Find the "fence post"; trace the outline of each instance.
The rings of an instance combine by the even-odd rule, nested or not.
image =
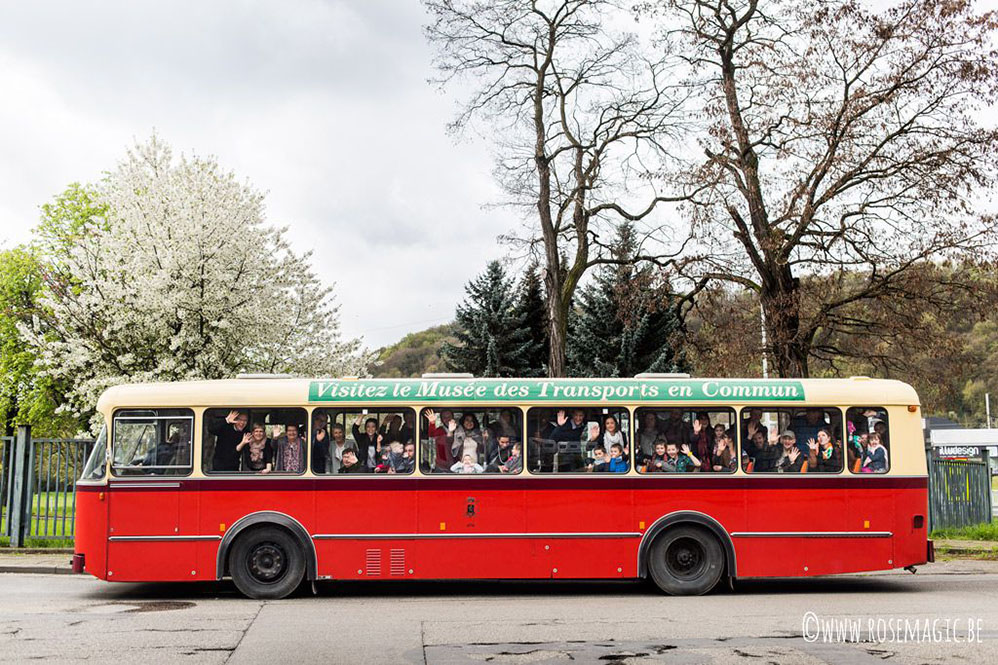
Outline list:
[[[12,488],[11,501],[8,507],[8,515],[11,521],[11,535],[10,546],[16,548],[23,547],[30,523],[31,498],[30,493],[30,476],[32,472],[32,459],[30,425],[18,425],[13,453],[11,457],[12,476],[11,481]]]

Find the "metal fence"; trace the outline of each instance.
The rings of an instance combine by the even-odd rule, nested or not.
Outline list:
[[[74,534],[75,484],[95,443],[90,439],[31,438],[30,428],[21,427],[16,437],[0,437],[2,467],[0,471],[0,502],[2,510],[2,534],[10,539],[11,547],[24,546],[28,540],[71,540]]]
[[[953,460],[934,457],[930,452],[928,460],[929,480],[929,530],[944,528],[956,528],[990,522],[992,517],[991,477],[987,460]]]

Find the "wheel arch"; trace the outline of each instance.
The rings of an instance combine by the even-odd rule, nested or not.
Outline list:
[[[645,579],[648,575],[648,569],[647,560],[652,544],[656,538],[670,528],[685,524],[691,524],[704,527],[716,536],[720,542],[724,551],[727,575],[732,578],[737,577],[736,557],[733,543],[728,533],[720,523],[709,515],[696,511],[685,510],[673,512],[659,518],[646,530],[639,544],[638,557],[638,576]]]
[[[240,534],[253,527],[268,525],[281,527],[290,532],[301,546],[306,560],[306,578],[314,581],[317,577],[317,557],[314,544],[308,532],[300,522],[287,514],[275,511],[259,511],[245,516],[236,521],[225,533],[219,545],[216,561],[216,579],[221,579],[228,573],[227,558],[232,545]]]

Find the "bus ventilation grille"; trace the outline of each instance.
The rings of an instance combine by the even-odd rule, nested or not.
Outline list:
[[[395,576],[405,576],[405,549],[390,549],[390,575]]]
[[[366,565],[365,567],[367,576],[381,576],[381,551],[378,549],[368,549],[366,552]]]

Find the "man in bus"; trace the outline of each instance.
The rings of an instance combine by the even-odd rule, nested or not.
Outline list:
[[[347,441],[345,435],[345,427],[340,424],[334,424],[331,429],[332,435],[332,441],[327,452],[329,462],[328,473],[337,473],[342,465],[343,454],[346,449],[355,447],[352,443]]]
[[[215,436],[215,445],[212,460],[211,472],[239,471],[241,453],[236,449],[243,439],[243,432],[250,418],[246,412],[237,410],[230,410],[225,418],[209,418],[208,432]]]
[[[368,472],[367,466],[359,461],[356,449],[349,447],[342,452],[342,463],[338,471],[341,474],[364,473]]]
[[[311,442],[313,465],[313,472],[321,474],[336,472],[336,468],[331,468],[330,461],[330,436],[327,430],[328,416],[324,411],[316,410],[313,415],[313,426]]]
[[[787,430],[782,433],[779,438],[781,446],[781,455],[775,466],[775,470],[781,473],[800,473],[807,458],[800,450],[797,445],[797,440],[794,432]]]

